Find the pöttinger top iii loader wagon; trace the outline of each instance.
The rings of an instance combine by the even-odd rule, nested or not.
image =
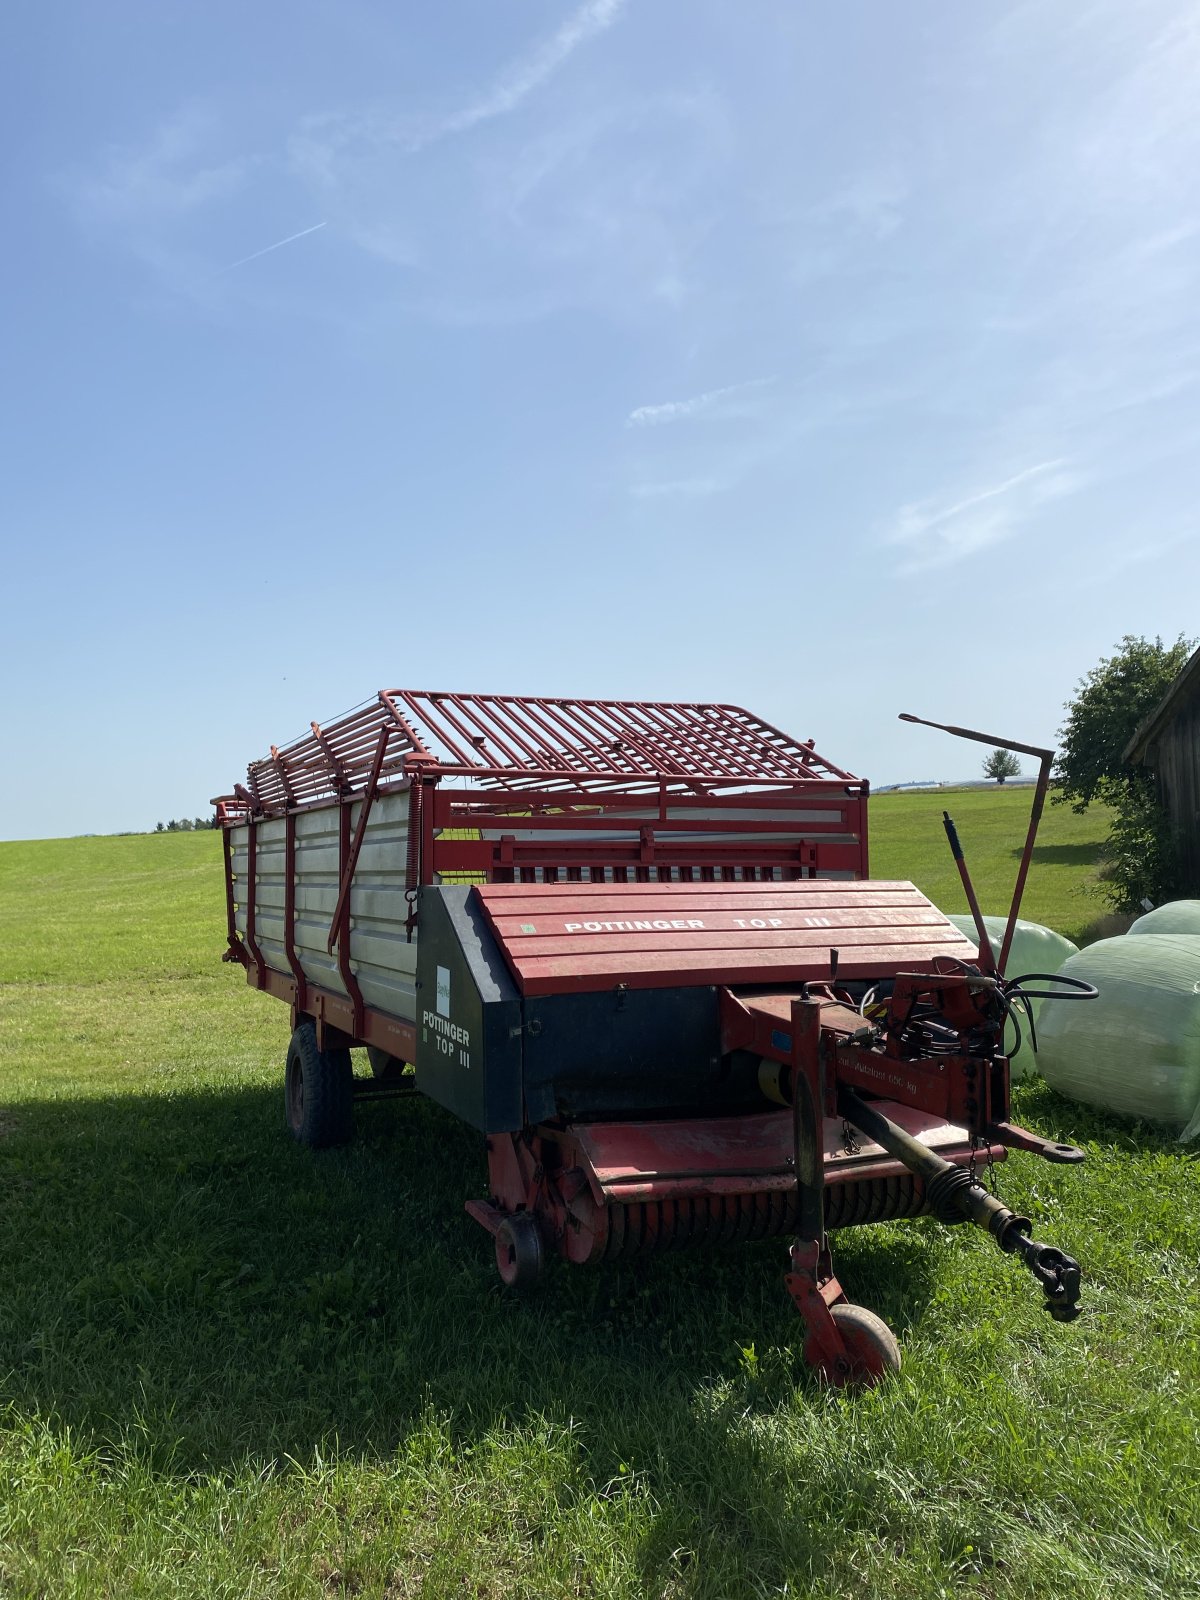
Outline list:
[[[416,1088],[479,1130],[486,1140],[490,1195],[466,1208],[493,1235],[498,1271],[509,1285],[532,1284],[551,1253],[582,1263],[640,1251],[791,1236],[788,1285],[806,1325],[805,1357],[833,1383],[871,1381],[900,1362],[896,1340],[878,1316],[849,1303],[834,1274],[827,1237],[835,1229],[922,1214],[976,1222],[1034,1272],[1058,1321],[1077,1314],[1080,1269],[976,1180],[1014,1146],[1065,1162],[1083,1155],[1011,1125],[1003,1025],[1023,1004],[1019,980],[1006,981],[985,938],[973,945],[910,883],[868,878],[867,784],[743,709],[717,704],[643,703],[386,690],[363,708],[250,765],[246,782],[216,802],[224,836],[229,959],[292,1009],[284,1100],[292,1133],[313,1146],[349,1138],[356,1098]],[[355,1080],[350,1048],[366,1046],[375,1076]]]

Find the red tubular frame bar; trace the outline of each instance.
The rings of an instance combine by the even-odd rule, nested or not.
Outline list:
[[[425,841],[427,873],[474,872],[492,881],[557,881],[561,871],[568,881],[597,881],[610,872],[623,882],[630,872],[642,880],[719,881],[737,877],[750,879],[793,878],[837,871],[866,876],[866,786],[825,781],[791,785],[788,789],[746,794],[687,795],[659,793],[656,806],[652,798],[580,792],[553,795],[553,805],[532,798],[528,792],[437,787],[426,802],[435,834],[476,830],[479,838],[431,837]]]
[[[351,885],[384,760],[390,729],[385,726],[380,733],[376,752],[367,786],[363,795],[359,818],[348,852],[343,852],[340,868],[339,892],[328,936],[327,952],[331,954],[335,945],[349,929],[348,908]],[[343,806],[343,823],[349,818],[349,807]]]
[[[238,952],[245,952],[236,928],[236,906],[232,857],[231,834],[228,826],[222,826],[222,848],[225,879],[228,948],[224,960],[242,959]],[[219,815],[219,821],[225,821]]]
[[[295,946],[295,872],[296,812],[288,811],[285,824],[285,896],[284,915],[285,937],[285,954],[296,983],[295,1005],[303,1013],[307,1008],[307,994],[308,984]]]
[[[718,784],[773,785],[834,778],[853,783],[855,777],[819,756],[811,743],[800,743],[740,707],[707,703],[610,701],[392,690],[380,694],[393,707],[402,702],[408,717],[396,710],[397,720],[414,732],[424,728],[431,743],[445,751],[436,758],[442,772],[546,787],[573,780],[621,788],[658,787],[664,778],[681,787]]]
[[[246,922],[245,947],[254,963],[257,986],[262,989],[268,968],[256,938],[257,868],[257,818],[248,818],[247,836],[247,880],[249,891],[246,908]]]
[[[336,940],[339,973],[346,988],[352,1008],[352,1037],[362,1038],[365,1015],[365,1004],[351,964],[350,939],[350,901],[348,892],[340,903],[337,913]],[[352,869],[350,859],[352,847],[351,834],[351,809],[347,803],[340,807],[339,828],[339,862],[341,879],[348,887]]]
[[[714,703],[632,702],[470,694],[392,689],[380,691],[374,701],[325,726],[314,723],[303,737],[250,765],[246,789],[215,802],[229,821],[239,800],[261,814],[280,814],[295,806],[336,799],[368,786],[381,733],[389,731],[393,751],[375,781],[385,784],[418,767],[440,777],[464,777],[518,791],[645,794],[660,792],[707,795],[726,788],[791,789],[834,782],[858,786],[859,780],[817,753],[812,741],[800,742],[739,707]]]

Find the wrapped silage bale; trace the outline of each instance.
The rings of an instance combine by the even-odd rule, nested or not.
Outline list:
[[[1068,939],[1043,925],[1018,918],[1006,966],[1006,975],[1012,978],[1029,972],[1056,973],[1070,956],[1078,953],[1078,946]],[[999,960],[1008,918],[998,916],[984,916],[983,920],[995,958]],[[968,913],[948,915],[948,920],[975,944],[978,936],[973,917]]]
[[[1070,956],[1077,953],[1078,947],[1065,937],[1042,925],[1018,918],[1006,966],[1006,973],[1011,979],[1032,972],[1056,974]],[[1016,1081],[1034,1074],[1038,1065],[1031,1047],[1030,1030],[1022,1012],[1020,1018],[1023,1043],[1020,1051],[1011,1063],[1011,1077]],[[983,920],[995,960],[999,960],[1008,917],[985,916]],[[973,918],[969,913],[947,915],[948,919],[977,946],[978,935]],[[1009,1054],[1015,1048],[1016,1034],[1011,1020],[1005,1025],[1004,1051]],[[1043,1002],[1036,1000],[1031,1002],[1040,1045],[1039,1010]]]
[[[1186,899],[1166,903],[1155,908],[1135,920],[1128,930],[1129,935],[1200,935],[1200,900]]]
[[[1069,958],[1060,972],[1094,985],[1100,991],[1098,1000],[1047,1002],[1039,1022],[1039,1065],[1048,1084],[1062,1094],[1102,1109],[1163,1126],[1187,1141],[1200,1132],[1200,935],[1145,934],[1132,940],[1127,936],[1100,941]]]

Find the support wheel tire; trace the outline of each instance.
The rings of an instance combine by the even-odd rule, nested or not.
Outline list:
[[[495,1251],[497,1267],[501,1278],[507,1287],[520,1291],[531,1290],[539,1280],[543,1269],[543,1248],[541,1234],[536,1218],[529,1212],[519,1212],[503,1219],[495,1236]]]
[[[832,1306],[830,1313],[847,1350],[847,1357],[833,1363],[816,1363],[824,1378],[835,1387],[860,1387],[873,1385],[889,1374],[899,1372],[902,1364],[900,1347],[892,1331],[881,1318],[864,1307],[847,1303]]]
[[[313,1148],[324,1148],[348,1143],[353,1134],[353,1076],[350,1052],[348,1048],[317,1049],[315,1024],[306,1020],[295,1029],[288,1050],[285,1072],[285,1114],[288,1127],[298,1141]]]

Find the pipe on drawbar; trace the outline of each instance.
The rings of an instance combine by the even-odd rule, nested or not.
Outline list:
[[[848,1088],[841,1085],[838,1092],[838,1113],[924,1181],[931,1210],[943,1221],[956,1221],[964,1217],[989,1233],[1004,1252],[1018,1254],[1044,1291],[1046,1308],[1057,1321],[1071,1321],[1078,1315],[1081,1270],[1077,1262],[1055,1247],[1033,1240],[1031,1220],[1014,1212],[975,1181],[968,1172],[949,1163]]]

